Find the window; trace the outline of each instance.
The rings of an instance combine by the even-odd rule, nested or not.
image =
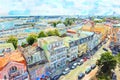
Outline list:
[[[10,73],[16,72],[17,71],[17,67],[15,66],[14,66],[10,68]]]
[[[6,75],[4,75],[4,79],[6,80],[7,79]]]

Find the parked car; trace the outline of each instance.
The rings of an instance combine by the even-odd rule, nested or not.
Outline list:
[[[78,65],[82,65],[84,63],[82,62],[78,62]]]
[[[87,68],[85,72],[86,74],[90,73],[92,69],[91,68],[90,66],[89,68]]]
[[[108,49],[104,48],[103,49],[104,51],[108,51]]]
[[[62,73],[64,75],[69,73],[70,72],[70,68],[66,68]]]
[[[59,79],[61,75],[58,75],[54,76],[55,77],[51,80],[58,80]]]
[[[92,64],[91,67],[91,69],[94,69],[96,66],[96,64]]]
[[[80,59],[80,62],[84,62],[84,59]]]
[[[78,80],[80,80],[86,75],[84,73],[80,73],[78,76]]]
[[[77,67],[77,63],[74,63],[71,67],[71,69],[75,69]]]
[[[78,65],[82,65],[84,62],[83,58],[82,60],[81,58],[79,62],[78,60]]]

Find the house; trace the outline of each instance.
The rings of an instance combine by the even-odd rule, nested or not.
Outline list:
[[[23,56],[22,57],[22,52],[18,50],[14,50],[16,51],[9,52],[2,57],[0,57],[0,79],[2,79],[7,80],[5,79],[10,80],[29,80],[29,76],[27,71],[26,62]]]
[[[64,42],[64,43],[67,48],[67,61],[71,62],[71,61],[75,60],[78,56],[78,44],[77,46],[76,41],[79,39],[75,38],[77,39],[69,37],[65,37],[63,38]]]
[[[95,33],[92,40],[90,42],[89,40],[87,44],[88,46],[88,52],[92,52],[93,48],[94,50],[96,46],[97,47],[101,41],[100,38],[101,40],[102,35],[98,34]]]
[[[94,33],[92,32],[79,30],[78,33],[79,42],[80,44],[78,46],[78,56],[82,56],[84,53],[85,55],[88,49],[88,44],[87,43],[93,39],[93,37]]]
[[[51,37],[47,37],[38,39],[38,46],[42,48],[43,48],[43,49],[45,52],[45,54],[49,63],[49,69],[52,74],[52,76],[58,75],[57,74],[62,72],[62,71],[66,66],[66,61],[67,55],[66,57],[67,53],[66,46],[64,44],[63,39],[57,36],[49,36]]]
[[[36,80],[37,78],[41,79],[42,77],[41,76],[47,72],[46,70],[47,66],[47,62],[44,50],[41,48],[37,46],[29,46],[27,47],[22,50],[23,52],[23,54],[26,60],[27,64],[28,70],[30,77],[31,80]],[[50,77],[48,75],[44,75],[48,78]]]

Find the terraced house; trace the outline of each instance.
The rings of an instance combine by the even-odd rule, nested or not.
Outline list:
[[[64,37],[63,40],[64,38],[64,43],[67,48],[67,61],[69,62],[75,60],[78,56],[78,45],[76,44],[75,46],[76,40],[79,40],[76,38],[77,39],[69,37]]]
[[[45,56],[45,53],[42,48],[35,46],[29,46],[24,49],[23,50],[23,54],[27,62],[28,71],[30,76],[30,79],[32,80],[41,79],[45,78],[44,79],[46,78],[47,80],[49,77],[49,75],[45,73],[48,73],[46,67],[47,69],[48,64],[47,66],[47,60]]]
[[[50,71],[53,75],[53,76],[59,73],[61,73],[62,69],[64,69],[66,66],[66,56],[67,58],[66,54],[67,56],[67,51],[62,38],[61,38],[57,36],[49,36],[51,37],[47,37],[38,39],[38,43],[39,47],[43,48],[45,52],[45,54],[49,62],[49,67]]]

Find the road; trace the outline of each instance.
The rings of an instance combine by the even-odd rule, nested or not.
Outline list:
[[[91,58],[92,59],[90,59],[85,62],[84,63],[83,65],[79,66],[78,65],[75,69],[70,71],[71,72],[65,75],[66,76],[61,76],[59,80],[78,80],[78,76],[80,72],[83,72],[84,73],[86,69],[87,68],[91,65],[96,63],[96,60],[99,59],[101,54],[105,52],[102,48],[104,47],[108,47],[109,43],[109,41],[101,47]],[[89,80],[93,75],[93,73],[90,74],[92,75],[88,74],[89,76],[86,75],[85,77],[87,78],[84,78],[84,80]],[[94,72],[94,70],[91,71]],[[96,69],[95,68],[95,70],[96,70]],[[86,76],[87,76],[88,77],[86,77]]]

